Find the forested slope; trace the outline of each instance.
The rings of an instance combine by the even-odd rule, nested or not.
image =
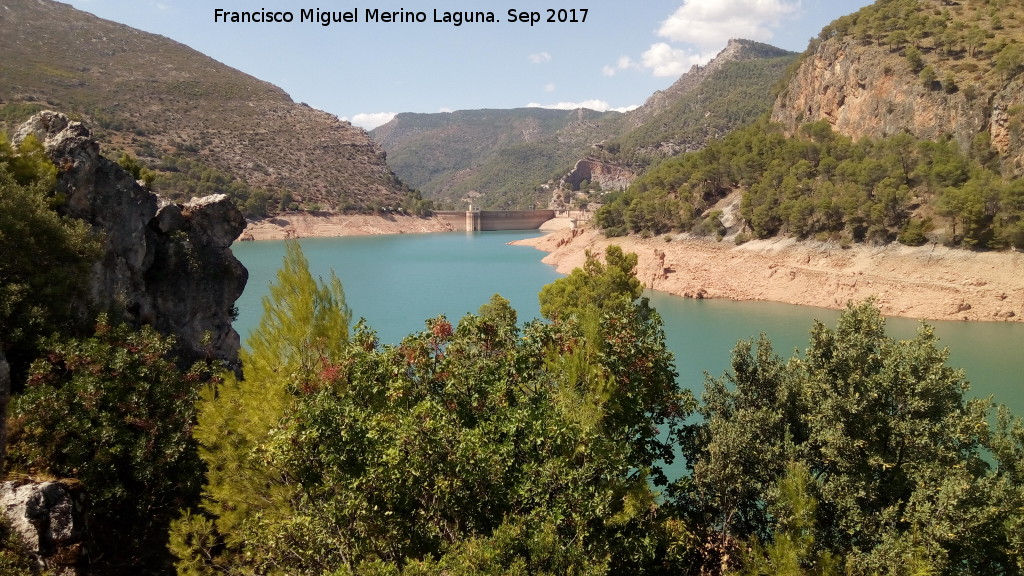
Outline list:
[[[827,26],[807,51],[777,99],[771,115],[696,154],[677,156],[651,171],[620,196],[609,198],[597,221],[612,235],[627,233],[659,234],[674,230],[721,236],[732,232],[737,240],[781,235],[851,242],[922,244],[929,241],[974,248],[1003,248],[1024,246],[1024,184],[1019,177],[1021,136],[1020,110],[1024,11],[1018,2],[969,1],[954,4],[917,0],[878,2]],[[717,202],[735,191],[742,193],[739,225],[726,230]]]
[[[463,208],[468,200],[486,208],[530,208],[539,203],[544,206],[551,194],[539,191],[540,186],[561,176],[568,165],[594,142],[594,134],[622,118],[618,112],[602,113],[586,109],[567,111],[536,108],[523,108],[508,110],[490,109],[431,114],[403,113],[370,133],[388,153],[388,162],[406,183],[421,190],[425,196],[451,208]]]

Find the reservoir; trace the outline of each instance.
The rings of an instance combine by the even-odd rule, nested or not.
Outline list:
[[[511,241],[540,234],[534,231],[414,234],[305,239],[300,242],[314,276],[328,277],[332,268],[342,282],[355,319],[364,317],[384,344],[398,344],[404,336],[424,329],[424,320],[443,314],[454,323],[465,314],[474,312],[495,293],[501,294],[518,310],[520,323],[540,316],[537,296],[542,286],[560,277],[553,268],[540,262],[545,253],[530,247],[508,246]],[[764,302],[743,302],[686,299],[662,293],[648,292],[652,304],[663,317],[668,347],[675,355],[680,385],[702,393],[704,371],[718,377],[728,368],[731,351],[737,340],[756,338],[761,331],[769,335],[776,353],[785,359],[807,346],[811,325],[816,318],[833,328],[840,311]],[[984,322],[971,323],[929,321],[943,345],[951,349],[950,365],[964,369],[974,397],[993,396],[996,402],[1008,405],[1016,416],[1024,415],[1024,323]],[[261,301],[280,266],[284,253],[283,240],[235,243],[231,248],[250,273],[247,289],[238,302],[239,316],[235,326],[244,344],[249,332],[258,324],[262,311]],[[920,324],[916,319],[888,318],[887,334],[900,339],[912,337]]]

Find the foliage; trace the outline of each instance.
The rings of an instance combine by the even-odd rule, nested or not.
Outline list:
[[[252,186],[226,172],[219,170],[200,160],[190,159],[188,154],[179,153],[172,155],[164,155],[152,170],[143,166],[136,159],[135,164],[139,169],[140,178],[143,170],[151,177],[150,184],[162,195],[180,202],[213,194],[228,194],[247,218],[265,218],[276,211],[271,208],[276,206],[281,192]],[[125,153],[122,158],[131,157]]]
[[[662,530],[648,476],[660,477],[660,461],[671,461],[671,448],[656,431],[678,428],[689,403],[675,388],[675,375],[656,313],[625,295],[612,295],[600,312],[572,315],[552,324],[533,322],[520,332],[514,310],[499,296],[454,326],[443,317],[428,320],[425,332],[408,336],[399,346],[378,347],[374,334],[360,322],[351,338],[330,346],[326,340],[300,336],[314,352],[275,348],[272,344],[301,341],[287,336],[316,300],[297,297],[312,280],[289,272],[280,276],[276,288],[293,299],[288,311],[266,308],[262,328],[267,344],[252,349],[243,359],[246,381],[227,381],[205,396],[197,434],[210,469],[203,514],[187,514],[177,523],[172,541],[181,574],[235,573],[342,574],[518,573],[555,574],[638,570],[662,554],[669,533]],[[335,313],[303,323],[344,332],[348,315]],[[288,259],[301,255],[296,244]]]
[[[43,145],[36,136],[31,134],[25,137],[19,144],[16,149],[8,142],[6,136],[0,133],[0,164],[6,164],[10,174],[17,183],[23,186],[37,184],[50,193],[56,183],[57,169],[47,156]]]
[[[0,260],[0,346],[8,357],[16,374],[22,374],[35,356],[37,339],[56,331],[73,331],[84,318],[79,317],[86,308],[83,277],[87,276],[89,266],[99,254],[99,245],[87,225],[79,221],[61,217],[49,208],[55,169],[42,153],[35,138],[26,139],[17,153],[0,137],[0,251],[4,256]]]
[[[337,361],[348,340],[349,311],[340,282],[333,274],[327,283],[313,279],[298,242],[288,241],[282,268],[263,303],[264,314],[241,356],[245,378],[240,379],[231,374],[202,392],[195,438],[200,442],[200,452],[208,467],[205,490],[204,511],[216,518],[217,533],[228,535],[228,545],[237,545],[239,528],[246,519],[257,517],[274,518],[286,505],[291,489],[276,471],[262,466],[258,454],[281,419],[292,411],[296,398],[319,385],[320,370]],[[184,534],[194,532],[196,523],[207,522],[200,516],[186,516],[175,529],[177,539],[188,539]]]
[[[156,176],[154,172],[150,170],[125,151],[118,160],[118,164],[130,174],[137,181],[141,180],[147,189],[151,188]]]
[[[0,514],[0,574],[7,576],[34,576],[36,565],[26,549],[19,535],[13,531],[6,516]]]
[[[714,231],[718,223],[709,222],[711,206],[737,188],[744,191],[740,213],[753,236],[764,238],[782,234],[801,238],[822,237],[876,243],[898,240],[917,245],[929,240],[926,222],[931,214],[942,215],[950,227],[946,242],[972,247],[1020,247],[1018,230],[1024,218],[1021,180],[1004,178],[990,165],[989,146],[982,137],[973,155],[965,155],[951,140],[917,141],[905,133],[880,139],[864,138],[856,142],[833,132],[825,121],[804,125],[795,137],[786,137],[779,127],[763,119],[695,152],[667,160],[637,180],[625,193],[609,202],[597,214],[597,221],[610,236],[625,232],[660,234],[673,230]]]
[[[203,364],[182,373],[168,357],[174,340],[160,337],[148,326],[136,331],[125,325],[112,326],[101,316],[90,339],[51,338],[45,343],[46,354],[34,363],[24,393],[15,398],[12,409],[10,459],[15,467],[27,472],[82,480],[90,501],[90,531],[97,545],[93,552],[96,563],[112,571],[154,569],[167,560],[162,548],[169,523],[178,509],[196,500],[203,468],[191,436],[195,416],[194,403],[200,387],[207,376]]]
[[[705,420],[679,438],[692,475],[677,484],[674,502],[680,513],[706,528],[706,566],[733,567],[745,548],[752,550],[740,568],[750,573],[773,573],[757,566],[774,565],[786,558],[814,574],[833,571],[833,558],[842,558],[846,574],[910,574],[925,567],[941,574],[1012,573],[1021,547],[1007,520],[1021,516],[1000,499],[1018,502],[1019,492],[993,490],[993,482],[1007,474],[990,470],[982,455],[988,436],[987,401],[963,401],[968,386],[961,372],[946,365],[948,353],[938,348],[931,328],[923,325],[914,340],[896,341],[885,336],[883,319],[870,301],[847,308],[834,331],[815,323],[807,352],[784,362],[772,352],[770,343],[762,337],[754,351],[752,343],[741,343],[733,353],[733,371],[722,378],[709,378],[700,412]],[[1020,437],[1006,443],[1008,460],[1019,453]]]
[[[588,309],[603,310],[613,308],[619,304],[618,300],[623,299],[629,304],[641,297],[643,287],[635,275],[637,260],[636,254],[625,254],[620,247],[612,245],[607,248],[605,258],[607,263],[603,264],[588,250],[583,268],[575,268],[568,276],[543,287],[539,296],[541,312],[543,316],[552,319],[581,313]]]

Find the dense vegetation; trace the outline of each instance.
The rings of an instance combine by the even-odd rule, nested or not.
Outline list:
[[[774,354],[767,338],[737,344],[730,373],[709,380],[702,401],[675,389],[672,359],[665,349],[657,313],[648,307],[631,272],[636,257],[611,248],[604,264],[591,256],[584,268],[544,289],[540,300],[550,319],[518,328],[514,311],[499,296],[454,326],[440,316],[397,346],[382,346],[361,322],[352,331],[338,282],[316,283],[293,244],[252,346],[244,361],[254,380],[225,380],[204,393],[197,432],[209,470],[202,508],[187,512],[173,528],[172,543],[180,574],[784,574],[1018,574],[1024,566],[1020,540],[1024,426],[1001,411],[992,427],[988,400],[965,401],[965,375],[951,367],[927,325],[910,341],[895,341],[885,336],[884,321],[870,302],[849,307],[834,329],[814,325],[807,351],[785,361]],[[656,496],[665,479],[660,469],[679,449],[689,471]]]
[[[905,57],[913,70],[927,86],[951,92],[966,90],[977,95],[999,89],[1024,69],[1024,5],[1018,0],[966,0],[959,2],[944,2],[937,0],[889,0],[874,3],[852,14],[840,18],[825,27],[819,35],[820,39],[848,38],[863,42],[883,45]]]
[[[0,132],[0,252],[3,256],[0,260],[0,349],[9,359],[16,374],[22,374],[38,350],[38,339],[55,331],[73,332],[85,319],[81,317],[86,297],[79,281],[99,252],[99,245],[85,223],[61,217],[53,211],[56,169],[46,156],[40,143],[33,137],[26,138],[16,150]]]
[[[779,234],[808,238],[877,243],[897,240],[914,246],[931,240],[977,248],[1024,247],[1024,180],[1002,177],[997,159],[983,134],[967,155],[952,141],[918,141],[904,134],[878,139],[865,138],[856,142],[833,132],[825,121],[806,125],[793,137],[784,136],[780,127],[762,120],[694,153],[675,157],[657,166],[597,212],[597,221],[610,236],[627,233],[658,234],[679,230],[708,235],[725,233],[713,206],[732,191],[743,190],[741,214],[746,226],[738,241],[751,237],[765,238]]]
[[[910,341],[892,341],[871,302],[849,307],[834,329],[814,325],[807,350],[786,361],[774,355],[768,338],[737,344],[729,373],[708,380],[702,400],[679,388],[657,312],[650,308],[633,273],[637,258],[614,248],[541,292],[542,319],[519,326],[515,312],[498,296],[455,325],[439,316],[396,346],[382,346],[364,322],[353,323],[338,279],[314,280],[298,245],[291,243],[261,322],[243,355],[244,380],[229,373],[210,379],[207,364],[184,372],[168,357],[171,343],[146,329],[136,332],[100,318],[91,334],[46,338],[15,405],[10,465],[17,471],[78,477],[91,496],[95,573],[168,573],[168,549],[181,575],[246,574],[1019,574],[1024,568],[1024,549],[1017,535],[1024,524],[1024,424],[983,400],[965,401],[965,375],[951,368],[928,326]],[[688,471],[680,478],[666,478],[663,466],[682,454]],[[9,548],[0,558],[16,569],[24,565]]]

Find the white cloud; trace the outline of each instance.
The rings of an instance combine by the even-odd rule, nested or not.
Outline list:
[[[555,91],[557,87],[554,83],[549,83],[544,86],[544,91],[549,93]]]
[[[606,76],[613,76],[620,71],[632,68],[637,68],[640,66],[631,60],[628,56],[623,56],[619,58],[614,66],[609,66],[607,65],[602,68],[602,73]]]
[[[452,108],[445,107],[441,107],[439,110],[440,113],[450,113],[454,111]]]
[[[705,49],[721,48],[730,37],[764,41],[770,40],[774,34],[773,30],[789,17],[796,16],[801,4],[800,0],[684,0],[683,5],[664,21],[658,31],[658,35],[673,41],[694,44]]]
[[[546,52],[542,52],[540,53],[532,54],[528,57],[531,62],[535,64],[539,64],[547,62],[552,60],[552,56]]]
[[[686,51],[672,47],[666,43],[658,43],[651,46],[642,56],[643,67],[650,69],[654,75],[659,77],[672,76],[680,76],[690,67],[691,57]]]
[[[597,99],[593,99],[580,102],[561,102],[554,104],[548,104],[530,103],[525,107],[532,108],[538,108],[564,110],[575,110],[581,108],[585,108],[601,112],[609,111],[626,112],[638,108],[638,105],[632,105],[624,107],[612,107],[605,101]]]
[[[382,112],[378,113],[362,113],[354,115],[351,119],[344,117],[340,119],[350,121],[353,125],[358,126],[367,130],[371,130],[388,122],[396,116],[396,113],[390,112]]]

